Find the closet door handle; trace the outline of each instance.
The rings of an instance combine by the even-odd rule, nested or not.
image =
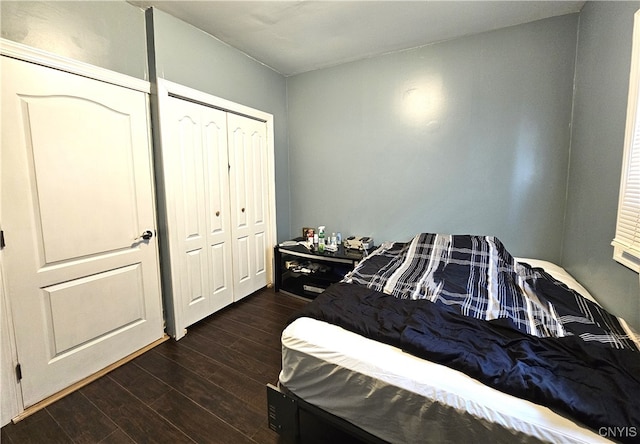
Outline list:
[[[242,214],[243,213],[245,212],[245,208],[243,207],[241,210]]]
[[[215,217],[219,217],[220,215],[220,211],[216,211],[215,215],[217,216]]]

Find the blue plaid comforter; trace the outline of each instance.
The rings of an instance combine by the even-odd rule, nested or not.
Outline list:
[[[409,243],[394,243],[381,246],[345,277],[344,282],[357,284],[402,299],[424,299],[457,310],[460,314],[478,319],[502,322],[523,333],[539,337],[562,337],[575,335],[588,342],[595,341],[620,349],[640,351],[640,338],[625,322],[555,279],[543,270],[516,261],[497,238],[489,236],[451,235],[424,233],[416,236]]]

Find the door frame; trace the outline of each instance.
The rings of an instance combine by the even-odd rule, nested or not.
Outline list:
[[[86,63],[65,57],[2,38],[0,38],[0,55],[58,70],[141,92],[148,94],[152,91],[150,82]],[[6,292],[6,288],[2,288],[2,297],[0,301],[0,316],[3,316],[4,328],[8,328],[9,332],[8,338],[3,336],[3,341],[9,341],[10,358],[13,362],[6,362],[7,357],[2,355],[1,369],[14,369],[18,363],[11,303],[9,296]],[[4,411],[0,420],[4,423],[7,418],[16,418],[25,412],[20,382],[15,378],[15,384],[8,386],[3,383],[0,397],[11,400],[3,403],[3,407],[11,407],[11,412]],[[4,273],[3,260],[0,261],[0,273]],[[157,227],[157,210],[156,208],[155,223]],[[155,196],[155,183],[152,191]],[[7,238],[7,245],[12,241]],[[0,252],[0,260],[2,258],[2,252]],[[0,228],[2,223],[0,218]],[[4,286],[5,282],[0,282]]]
[[[0,38],[0,54],[20,60],[37,64],[93,79],[119,86],[135,90],[149,94],[151,91],[151,86],[150,82],[86,63],[65,57],[2,38]]]
[[[1,386],[3,391],[0,394],[1,403],[0,408],[0,427],[10,422],[15,417],[24,410],[24,406],[21,394],[21,387],[17,379],[16,368],[18,360],[14,331],[13,320],[11,314],[10,303],[4,282],[3,252],[0,248],[0,336],[2,336],[2,341],[0,353],[0,374],[2,378]],[[2,216],[1,205],[0,203],[0,221]]]
[[[154,85],[152,84],[151,98],[153,130],[154,162],[156,168],[157,202],[159,230],[159,234],[167,233],[167,224],[175,225],[175,221],[167,221],[166,205],[173,203],[165,201],[168,196],[164,186],[163,170],[162,135],[164,121],[162,109],[169,109],[170,104],[166,102],[171,97],[196,103],[205,106],[240,115],[266,123],[267,174],[268,200],[267,204],[269,228],[266,241],[266,245],[275,245],[277,237],[276,214],[274,124],[274,118],[272,114],[230,101],[159,77]],[[161,275],[164,301],[167,333],[177,340],[185,336],[186,330],[180,327],[183,323],[181,319],[176,318],[180,316],[179,307],[175,306],[171,296],[173,292],[172,285],[172,277],[168,266],[163,266]],[[268,248],[266,260],[267,286],[272,286],[274,277],[273,268],[273,248]],[[170,258],[169,240],[159,236],[161,257]]]

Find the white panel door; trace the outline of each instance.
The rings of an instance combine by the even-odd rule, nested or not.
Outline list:
[[[268,250],[267,233],[269,216],[268,211],[268,172],[267,165],[266,126],[265,122],[230,113],[227,118],[228,126],[231,206],[234,248],[234,278],[235,300],[242,298],[265,286],[268,280],[267,267]]]
[[[176,312],[176,334],[192,324],[233,302],[233,289],[231,259],[231,241],[226,124],[226,112],[180,99],[169,97],[167,101],[167,112],[171,115],[164,121],[163,148],[165,155],[165,181],[171,207],[169,211],[171,254],[174,306]]]
[[[2,193],[3,223],[7,244],[3,252],[7,290],[12,310],[18,358],[22,368],[21,387],[25,408],[159,339],[164,335],[159,280],[156,238],[142,239],[143,232],[155,233],[154,202],[150,153],[147,95],[143,93],[2,56]]]

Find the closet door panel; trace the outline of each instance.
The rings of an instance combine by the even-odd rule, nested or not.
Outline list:
[[[251,150],[253,187],[252,198],[253,199],[252,206],[253,210],[251,214],[253,218],[252,223],[256,227],[264,234],[264,229],[266,221],[266,201],[267,195],[266,188],[266,155],[265,134],[262,132],[253,132],[251,139]]]
[[[225,239],[215,239],[216,236],[229,234],[229,199],[228,166],[226,131],[226,117],[220,111],[204,108],[203,140],[208,161],[207,166],[208,189],[207,193],[208,205],[209,232],[213,244]]]
[[[180,225],[182,239],[193,247],[202,247],[202,231],[204,227],[204,216],[202,212],[201,203],[204,192],[204,175],[202,169],[202,150],[199,129],[198,115],[190,115],[177,108],[177,138],[175,146],[176,152],[176,157],[180,170],[178,175],[180,194],[182,216]]]
[[[254,264],[253,268],[254,272],[254,290],[266,285],[267,280],[266,271],[266,252],[268,247],[266,241],[267,216],[266,205],[268,196],[266,186],[267,165],[266,164],[266,132],[262,126],[256,126],[252,134],[251,143],[251,150],[253,187],[251,212],[254,241]]]
[[[228,188],[228,169],[226,143],[226,116],[224,112],[176,98],[168,98],[170,118],[163,134],[163,149],[166,153],[165,160],[165,180],[168,194],[173,196],[171,208],[167,208],[169,219],[176,223],[168,234],[170,236],[174,308],[177,333],[233,301],[230,273],[227,263],[231,261],[230,250],[227,246],[230,238]]]
[[[254,266],[256,276],[260,276],[266,274],[266,255],[260,254],[256,254],[255,257],[255,268]],[[265,251],[267,248],[265,232],[258,232],[255,236],[255,252]]]
[[[206,209],[208,230],[207,235],[207,245],[209,253],[209,300],[208,314],[212,313],[233,302],[231,234],[229,184],[229,169],[227,145],[227,131],[226,112],[204,106],[200,106],[202,114],[202,135],[206,169]]]
[[[235,217],[234,228],[236,236],[246,235],[249,225],[248,223],[247,194],[250,189],[251,171],[248,170],[250,159],[246,132],[244,128],[236,125],[232,132],[231,142],[229,148],[230,155],[233,162],[233,170],[231,177],[233,182],[232,191],[232,210]],[[230,122],[234,122],[237,116],[233,116]]]
[[[207,285],[206,278],[206,260],[201,249],[187,252],[185,264],[186,266],[186,277],[185,281],[186,287],[184,291],[185,302],[191,309],[198,310],[203,308],[194,306],[205,303],[205,297]]]
[[[267,285],[267,280],[265,264],[268,252],[264,239],[266,238],[265,203],[268,199],[266,187],[261,183],[267,175],[266,154],[266,124],[260,121],[230,113],[228,119],[229,147],[232,219],[234,246],[234,270],[235,300],[240,299]]]
[[[250,282],[251,276],[251,249],[248,237],[239,237],[236,242],[236,249],[234,253],[238,265],[235,279],[237,283],[242,284]]]
[[[212,292],[214,295],[219,294],[222,292],[228,291],[232,288],[231,283],[228,278],[231,274],[229,269],[231,262],[229,259],[230,255],[227,243],[222,243],[217,245],[213,245],[211,248],[212,265],[211,272],[212,277],[211,282]]]
[[[172,120],[174,125],[173,138],[166,148],[171,151],[173,161],[171,166],[174,179],[171,183],[176,195],[175,230],[171,235],[175,236],[176,246],[175,263],[177,271],[174,275],[174,291],[177,291],[185,325],[189,325],[201,318],[201,314],[207,310],[208,278],[208,261],[206,255],[206,216],[204,212],[205,178],[203,162],[203,154],[200,111],[178,100],[172,107]]]

